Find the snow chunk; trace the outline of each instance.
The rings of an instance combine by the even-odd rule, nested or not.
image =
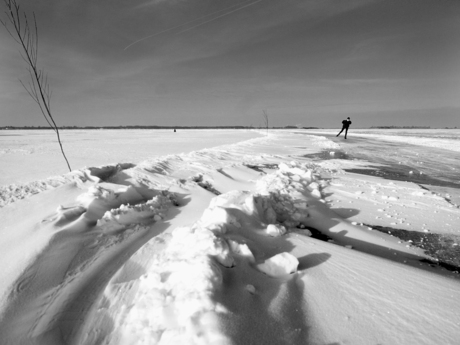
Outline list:
[[[274,237],[278,237],[284,235],[286,232],[286,228],[282,225],[273,224],[269,224],[266,229],[266,233],[271,236]]]
[[[225,239],[216,236],[213,232],[206,228],[197,227],[191,228],[185,227],[183,228],[176,228],[172,233],[172,237],[171,246],[175,254],[173,255],[179,255],[184,260],[191,260],[197,257],[209,255],[213,257],[224,267],[234,267],[234,260],[231,254],[230,246]]]
[[[112,208],[117,208],[124,204],[135,204],[145,200],[145,198],[137,192],[135,188],[131,186],[124,186],[115,190],[98,185],[96,185],[89,188],[86,192],[77,197],[77,201],[83,206],[88,209],[88,211],[102,216],[104,212]]]
[[[246,284],[246,289],[249,293],[254,294],[256,293],[256,290],[254,286],[250,284],[248,284],[247,286]]]
[[[273,210],[271,199],[266,197],[260,196],[256,196],[255,201],[258,211],[260,220],[269,223],[276,223],[277,217],[277,215],[274,209]]]
[[[225,193],[213,198],[210,203],[210,208],[216,207],[218,206],[223,207],[234,208],[238,209],[242,211],[249,216],[253,215],[257,213],[257,207],[256,202],[252,193],[245,191],[234,190],[229,192]]]
[[[308,168],[307,164],[293,163],[288,164],[282,163],[279,170],[274,173],[265,176],[257,182],[257,190],[260,194],[255,197],[258,208],[260,211],[260,215],[265,217],[262,221],[269,223],[281,223],[287,227],[295,227],[304,222],[309,218],[308,205],[308,198],[313,197],[320,200],[322,196],[320,190],[321,186],[326,184],[321,181],[316,182],[312,169]]]
[[[296,272],[299,262],[296,257],[286,252],[283,252],[272,257],[266,260],[264,263],[257,265],[257,268],[264,273],[272,277],[279,277],[287,275]]]
[[[241,225],[238,221],[236,217],[230,214],[226,208],[220,207],[208,207],[204,212],[201,218],[201,222],[202,226],[211,230],[215,230],[224,233],[227,231],[227,225],[233,225],[240,229]]]
[[[169,198],[161,195],[160,195],[153,198],[145,203],[136,205],[126,205],[122,204],[119,208],[105,212],[102,218],[97,221],[97,225],[105,231],[114,231],[125,227],[130,224],[137,224],[144,223],[148,221],[161,221],[165,216],[167,211],[172,204]]]
[[[97,199],[106,201],[107,202],[113,201],[116,199],[117,195],[114,191],[107,189],[104,188],[96,185],[89,188],[86,193],[83,194],[77,197],[77,201],[81,203],[83,206],[88,207],[93,201]]]
[[[310,237],[312,236],[312,232],[310,230],[303,228],[300,229],[302,235],[304,235]]]
[[[228,244],[232,253],[245,257],[249,262],[254,263],[255,259],[253,254],[249,247],[245,244],[241,244],[236,242],[232,240],[228,240]]]
[[[319,198],[317,199],[321,198],[321,193],[320,191],[316,189],[317,190],[312,191],[311,194],[313,196],[316,198]]]

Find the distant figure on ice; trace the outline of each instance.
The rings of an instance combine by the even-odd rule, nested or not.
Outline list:
[[[342,121],[342,128],[340,132],[336,135],[338,137],[345,129],[345,134],[344,138],[347,139],[347,135],[348,129],[349,127],[352,123],[349,116],[347,119]]]

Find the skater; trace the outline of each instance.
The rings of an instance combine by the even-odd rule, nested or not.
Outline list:
[[[336,135],[338,137],[345,129],[345,134],[344,138],[347,139],[347,135],[348,129],[352,122],[351,123],[350,117],[347,117],[347,119],[342,121],[342,126],[343,126],[340,132]]]

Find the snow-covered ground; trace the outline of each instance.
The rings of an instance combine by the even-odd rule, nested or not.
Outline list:
[[[245,130],[184,130],[180,129],[175,132],[171,130],[116,130],[64,130],[60,131],[65,152],[73,169],[110,164],[125,163],[137,163],[146,159],[173,154],[187,153],[198,150],[232,143],[261,136],[257,132]],[[55,133],[51,130],[8,130],[0,131],[0,157],[2,164],[2,168],[0,176],[0,185],[25,183],[43,179],[68,172],[67,167],[61,155]]]
[[[328,152],[330,156],[355,149],[364,140],[381,140],[404,142],[397,134],[382,138],[363,132],[360,142],[338,138],[326,132],[272,130],[268,133],[245,131],[201,131],[182,133],[143,131],[102,131],[91,133],[65,132],[69,158],[77,170],[62,175],[65,165],[50,135],[31,139],[25,133],[8,132],[32,143],[22,145],[0,135],[0,152],[3,180],[0,214],[0,339],[2,344],[386,344],[457,344],[460,337],[460,280],[458,274],[436,264],[437,257],[413,243],[375,229],[379,227],[429,235],[460,236],[460,210],[453,199],[422,184],[344,171],[372,166],[378,169],[381,163],[370,164],[362,159],[311,159],[313,154]],[[425,150],[443,149],[447,157],[458,155],[457,151],[433,145],[439,138],[423,138]],[[455,186],[441,186],[454,195]]]

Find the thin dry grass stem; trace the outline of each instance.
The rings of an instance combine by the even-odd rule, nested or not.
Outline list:
[[[71,168],[63,148],[58,127],[51,113],[51,93],[48,82],[48,78],[42,69],[38,68],[38,29],[35,14],[33,12],[33,28],[32,30],[26,13],[21,11],[20,7],[16,0],[4,0],[7,9],[5,12],[8,22],[0,20],[1,24],[5,27],[10,36],[22,47],[21,57],[27,63],[30,80],[27,87],[20,79],[21,84],[26,90],[32,99],[37,103],[42,114],[49,125],[56,133],[61,152],[67,164],[69,171],[71,171]],[[14,30],[10,30],[8,23],[13,26]]]

